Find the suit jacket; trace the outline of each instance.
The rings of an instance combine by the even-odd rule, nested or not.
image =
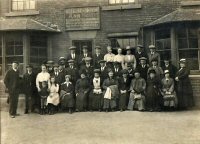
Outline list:
[[[74,85],[79,77],[78,76],[78,71],[76,67],[73,68],[73,69],[69,67],[67,68],[66,69],[66,74],[72,75],[71,76],[71,81]]]
[[[130,84],[131,80],[127,77],[126,82],[125,82],[123,77],[120,77],[119,80],[119,90],[127,90],[128,91],[130,87]]]
[[[177,70],[175,66],[171,64],[170,63],[168,67],[165,66],[165,65],[162,67],[163,71],[168,70],[169,70],[169,73],[171,78],[175,78],[175,75]]]
[[[80,55],[79,56],[78,64],[80,65],[84,65],[85,63],[84,57],[85,59],[84,54],[82,54]],[[91,57],[92,59],[92,54],[88,52],[87,55],[87,57]]]
[[[101,74],[100,75],[103,81],[104,80],[108,77],[108,69],[109,69],[106,65],[102,71],[101,66],[99,69],[101,70]]]
[[[143,68],[141,64],[140,63],[137,67],[138,71],[140,72],[140,76],[146,80],[147,80],[147,73],[149,68],[150,67],[146,64],[144,68]]]
[[[132,91],[133,90],[137,93],[144,93],[144,92],[146,88],[146,81],[142,78],[141,77],[137,79],[135,78],[131,81],[130,90]]]
[[[119,67],[117,72],[115,69],[115,67],[113,68],[114,76],[114,77],[118,79],[121,75],[122,67]]]
[[[17,71],[15,71],[12,69],[10,70],[6,73],[4,80],[4,83],[6,87],[7,88],[9,93],[11,93],[18,92],[20,87],[20,80],[19,73],[18,69]]]
[[[101,54],[97,57],[96,53],[93,58],[93,64],[94,68],[99,68],[100,66],[99,61],[104,59],[104,55],[102,54]]]
[[[79,63],[79,55],[75,53],[75,59],[73,59],[71,53],[69,53],[66,57],[66,62],[69,62],[67,61],[71,59],[74,60],[74,64],[76,67]],[[68,66],[68,63],[65,65]]]
[[[32,72],[31,74],[25,73],[23,77],[23,86],[25,94],[34,94],[32,93],[37,92],[36,83],[36,74]]]
[[[65,91],[67,93],[73,94],[74,92],[74,87],[72,83],[69,83],[67,87],[67,84],[65,83],[66,82],[62,83],[60,89]]]
[[[131,81],[134,77],[134,70],[132,69],[130,70],[128,70],[128,76]]]
[[[154,59],[157,59],[158,61],[158,66],[160,66],[160,54],[156,52],[155,51],[153,55],[150,53],[148,53],[148,57],[149,65],[152,66],[151,62],[153,58]]]
[[[66,73],[63,69],[60,73],[59,71],[57,76],[55,73],[50,74],[54,76],[55,76],[55,81],[60,85],[65,81],[65,77]]]
[[[135,52],[135,56],[137,64],[138,66],[140,62],[139,58],[144,57],[148,58],[147,57],[147,54],[146,53],[142,51],[141,53]]]
[[[86,71],[86,74],[90,81],[93,77],[93,72],[94,74],[93,70],[94,70],[93,66],[87,67],[84,65],[81,67],[79,74],[81,71]]]

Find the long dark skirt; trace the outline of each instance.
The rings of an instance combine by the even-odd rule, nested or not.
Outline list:
[[[111,108],[112,109],[116,108],[117,104],[116,106],[116,99],[108,99],[104,98],[104,102],[103,109],[107,109]]]
[[[177,85],[177,90],[178,104],[178,108],[185,108],[194,106],[193,92],[192,89],[191,83],[189,79],[190,78],[183,80],[185,81],[181,80],[179,81]]]
[[[119,109],[127,110],[125,109],[127,109],[127,105],[128,93],[124,93],[126,94],[120,94],[119,97]]]
[[[89,109],[92,110],[97,110],[102,109],[103,103],[103,94],[96,94],[91,91],[90,95],[89,96]]]
[[[63,97],[60,102],[61,104],[61,108],[65,109],[66,108],[73,108],[75,103],[74,96],[71,94],[67,95],[63,96]]]
[[[160,109],[161,102],[161,98],[159,94],[159,91],[153,87],[149,86],[151,87],[147,87],[146,102],[146,106],[147,110],[152,110],[156,111]]]
[[[88,102],[88,94],[87,93],[85,94],[84,95],[84,91],[80,92],[79,93],[79,94],[76,98],[76,109],[78,109],[80,111],[87,109],[88,104],[87,100]]]

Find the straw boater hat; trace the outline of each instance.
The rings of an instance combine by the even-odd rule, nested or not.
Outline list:
[[[139,45],[141,44],[137,45],[137,47],[142,48],[144,48],[143,45]]]
[[[68,59],[68,63],[74,63],[74,60],[70,59],[69,61]]]
[[[72,46],[68,49],[71,50],[75,50],[77,48],[74,46]]]
[[[50,60],[48,60],[46,65],[49,66],[54,64],[54,61]]]
[[[149,45],[149,49],[155,49],[155,46],[153,45]]]
[[[101,72],[100,69],[94,69],[94,73],[98,73],[99,74]]]
[[[145,57],[140,57],[139,60],[147,60],[147,58]]]
[[[93,59],[90,57],[86,57],[85,60],[85,62],[89,62]]]
[[[165,74],[169,73],[169,70],[165,70],[164,73]]]
[[[181,58],[183,59],[180,59],[179,63],[186,63],[186,59],[185,58]]]

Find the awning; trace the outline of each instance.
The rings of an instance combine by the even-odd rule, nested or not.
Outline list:
[[[183,22],[198,21],[200,22],[200,9],[185,9],[181,8],[177,10],[162,17],[156,20],[145,26],[146,27],[158,25],[163,24],[178,22]]]
[[[39,31],[56,32],[60,32],[60,31],[56,25],[50,24],[46,25],[42,23],[32,19],[28,18],[5,18],[1,17],[0,20],[0,31],[4,31],[21,30],[32,30]]]

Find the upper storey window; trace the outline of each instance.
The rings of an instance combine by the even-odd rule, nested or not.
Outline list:
[[[135,0],[109,0],[109,4],[124,4],[135,3]]]
[[[36,0],[12,0],[12,6],[11,4],[12,8],[12,11],[16,11],[31,10],[35,10],[36,6]]]

